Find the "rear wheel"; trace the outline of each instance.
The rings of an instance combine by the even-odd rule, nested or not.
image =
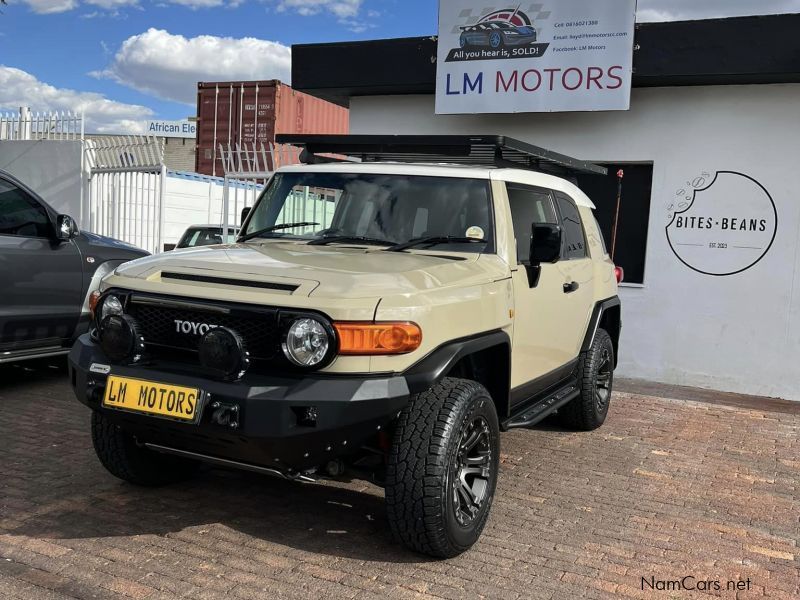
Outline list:
[[[604,329],[598,329],[591,347],[580,355],[578,372],[580,395],[566,406],[558,411],[563,423],[572,428],[587,431],[596,429],[604,423],[607,415],[611,399],[613,385],[614,355],[614,347],[610,336]]]
[[[112,423],[100,411],[93,411],[91,427],[93,444],[97,455],[104,467],[114,476],[137,485],[146,486],[161,486],[188,478],[195,474],[199,466],[198,462],[157,453],[138,444],[133,436]]]
[[[424,393],[417,395],[401,414],[395,433],[387,470],[386,496],[388,520],[394,536],[413,550],[437,557],[453,557],[470,548],[479,538],[488,517],[496,486],[499,464],[499,425],[493,401],[484,387],[470,380],[447,378]]]

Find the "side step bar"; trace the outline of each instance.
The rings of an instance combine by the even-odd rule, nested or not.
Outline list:
[[[304,473],[288,473],[276,469],[203,454],[188,451],[151,443],[143,443],[145,447],[152,450],[163,453],[201,461],[220,466],[225,467],[251,471],[277,477],[288,480],[309,483],[316,483],[316,479]]]
[[[34,348],[24,350],[8,351],[4,351],[0,352],[0,364],[35,358],[43,358],[69,354],[70,349],[62,346],[56,346],[52,347]]]
[[[542,420],[556,410],[578,397],[580,393],[580,391],[576,384],[569,384],[540,401],[526,408],[522,409],[520,413],[514,415],[502,424],[503,430],[527,427],[534,425]]]

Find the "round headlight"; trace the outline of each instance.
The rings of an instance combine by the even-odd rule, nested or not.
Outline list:
[[[144,343],[135,320],[130,315],[110,315],[101,322],[100,344],[105,354],[111,361],[119,363],[131,363],[139,361],[142,357],[144,350]]]
[[[123,307],[121,302],[117,296],[113,295],[107,295],[102,301],[100,313],[100,320],[101,324],[108,316],[119,315],[123,315]]]
[[[317,365],[323,361],[330,347],[330,338],[324,326],[314,318],[301,318],[294,321],[287,332],[286,338],[282,345],[283,352],[290,361],[298,366],[309,367]]]
[[[223,327],[209,329],[201,338],[198,349],[200,363],[205,369],[219,374],[228,379],[240,378],[245,372],[250,364],[248,356],[241,338],[234,330]]]

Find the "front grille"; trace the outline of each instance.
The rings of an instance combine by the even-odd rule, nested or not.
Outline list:
[[[202,334],[194,330],[187,333],[175,321],[226,327],[236,331],[243,339],[246,349],[253,360],[272,361],[280,351],[280,335],[277,310],[260,308],[251,311],[239,308],[228,308],[225,313],[218,310],[222,305],[209,305],[208,310],[204,310],[195,303],[189,308],[170,306],[161,306],[151,301],[145,304],[137,302],[133,297],[126,311],[137,320],[149,354],[158,354],[176,359],[184,357],[187,351],[196,353]],[[172,349],[182,351],[171,355],[164,349]],[[202,328],[203,334],[208,329]]]

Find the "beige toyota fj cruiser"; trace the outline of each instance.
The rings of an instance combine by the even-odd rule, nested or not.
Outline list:
[[[190,475],[201,461],[302,480],[348,475],[369,479],[385,487],[388,522],[395,537],[415,550],[440,557],[454,556],[476,543],[487,520],[498,476],[501,430],[530,426],[556,411],[566,425],[585,431],[600,427],[608,412],[621,325],[617,286],[620,275],[608,255],[588,197],[565,178],[577,172],[606,174],[603,168],[500,136],[287,136],[283,141],[303,147],[303,165],[278,169],[245,220],[236,243],[179,250],[130,262],[106,276],[93,302],[93,329],[77,341],[70,354],[71,380],[78,399],[92,409],[92,436],[99,460],[113,475],[137,484],[158,486]]]

